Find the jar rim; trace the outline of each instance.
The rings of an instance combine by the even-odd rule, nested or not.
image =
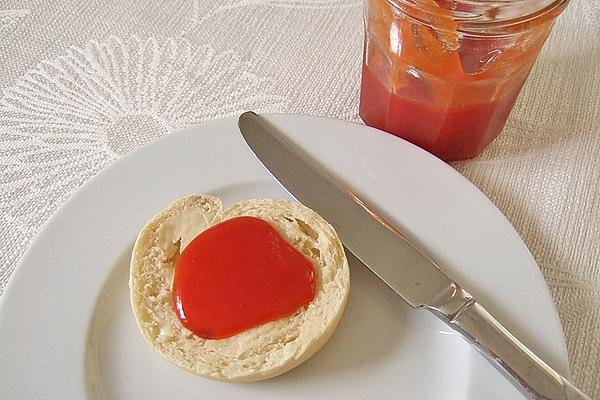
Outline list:
[[[524,0],[441,0],[451,7],[443,7],[426,3],[439,4],[434,0],[387,0],[396,10],[417,21],[438,30],[447,30],[435,24],[441,19],[452,22],[457,26],[453,30],[460,33],[473,36],[510,36],[531,28],[531,22],[540,20],[540,24],[547,21],[553,21],[566,7],[571,0],[540,0],[536,1]],[[471,12],[461,11],[460,8],[472,8]],[[519,6],[527,5],[519,13]]]

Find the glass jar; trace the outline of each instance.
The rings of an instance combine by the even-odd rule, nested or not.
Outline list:
[[[360,103],[360,116],[366,124],[399,136],[425,149],[446,161],[466,159],[476,156],[501,132],[522,87],[557,17],[565,8],[569,0],[365,0],[365,35]]]

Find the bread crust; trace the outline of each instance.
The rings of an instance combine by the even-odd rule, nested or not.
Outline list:
[[[319,215],[301,204],[275,199],[256,199],[239,202],[224,210],[220,199],[207,195],[191,195],[175,201],[148,222],[139,233],[132,254],[129,283],[132,306],[137,324],[146,342],[166,359],[191,372],[212,379],[232,381],[258,381],[279,375],[302,363],[323,346],[333,333],[341,317],[348,297],[350,282],[348,263],[341,243],[334,229]],[[244,215],[259,217],[270,223],[284,239],[307,257],[313,264],[317,278],[315,296],[309,304],[290,316],[266,323],[225,339],[207,340],[195,335],[181,324],[173,309],[171,288],[177,259],[189,242],[202,231],[226,219]]]

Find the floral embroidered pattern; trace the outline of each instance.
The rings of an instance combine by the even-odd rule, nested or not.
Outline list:
[[[216,6],[214,6],[215,2],[210,0],[195,0],[193,4],[192,25],[195,26],[217,15],[240,7],[257,6],[264,6],[306,10],[311,9],[344,9],[361,7],[363,3],[362,0],[226,0],[222,1]],[[201,10],[206,10],[206,12],[201,12]]]
[[[91,41],[84,47],[72,47],[64,55],[40,63],[13,85],[4,90],[0,103],[1,142],[3,151],[0,155],[0,191],[3,200],[0,206],[3,234],[12,236],[14,246],[2,260],[0,271],[9,275],[21,250],[46,218],[84,182],[114,160],[136,147],[181,128],[248,109],[263,111],[285,111],[288,101],[277,93],[274,80],[260,76],[232,52],[219,52],[207,45],[196,47],[184,39],[164,39],[132,37],[125,39],[113,36],[102,42]]]

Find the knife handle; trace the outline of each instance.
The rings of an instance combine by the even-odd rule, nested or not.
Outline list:
[[[452,315],[441,314],[439,308],[432,311],[459,333],[479,351],[488,361],[507,376],[518,389],[528,398],[538,400],[591,400],[565,378],[554,370],[517,339],[477,302],[471,300],[462,307],[459,311]],[[461,289],[466,297],[471,297]]]

